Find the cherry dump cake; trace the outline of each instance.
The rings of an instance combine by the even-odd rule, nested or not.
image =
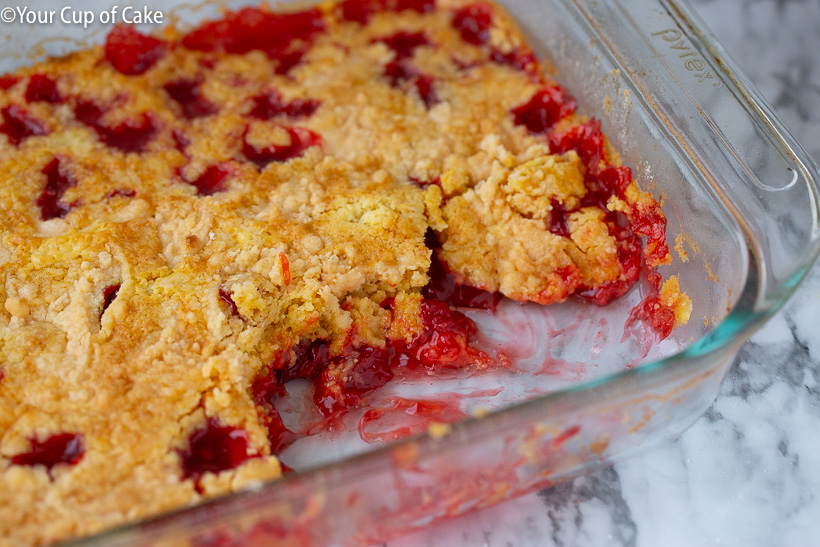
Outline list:
[[[653,291],[633,313],[663,336],[687,321],[692,306],[674,277],[663,282],[654,268],[670,262],[663,215],[655,198],[639,189],[604,136],[598,121],[580,115],[570,93],[549,79],[507,14],[491,3],[454,0],[345,0],[294,13],[249,7],[189,30],[150,36],[117,26],[102,46],[0,76],[0,333],[0,533],[8,544],[45,543],[91,533],[281,476],[277,454],[295,440],[276,409],[293,379],[308,379],[317,412],[332,420],[404,370],[487,369],[502,359],[476,342],[476,326],[457,307],[494,308],[502,298],[547,305],[575,297],[601,306],[623,295],[647,272]]]

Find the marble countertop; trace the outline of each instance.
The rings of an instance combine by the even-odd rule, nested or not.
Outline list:
[[[680,438],[649,453],[588,476],[463,517],[390,542],[387,547],[548,546],[612,545],[621,546],[734,545],[820,545],[820,292],[820,265],[816,265],[791,301],[742,347],[718,398],[705,415]],[[820,163],[820,0],[692,0],[693,5],[752,82],[756,85],[816,162]]]

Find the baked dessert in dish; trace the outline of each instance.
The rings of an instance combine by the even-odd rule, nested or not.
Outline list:
[[[663,336],[687,321],[692,306],[674,278],[663,281],[654,269],[671,261],[658,201],[639,188],[602,133],[599,122],[580,115],[570,93],[543,75],[543,69],[510,18],[494,4],[456,0],[346,0],[296,12],[275,13],[266,7],[248,7],[192,29],[151,36],[117,26],[101,46],[0,76],[0,404],[0,534],[9,545],[45,543],[81,536],[281,476],[277,454],[294,440],[275,407],[292,379],[310,379],[316,408],[331,420],[404,370],[485,369],[500,358],[476,343],[476,327],[457,306],[493,308],[501,298],[549,305],[575,296],[601,306],[625,294],[647,271],[654,290],[634,312]]]

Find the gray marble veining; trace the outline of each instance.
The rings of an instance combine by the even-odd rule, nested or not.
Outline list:
[[[820,545],[820,266],[815,266],[791,302],[742,347],[718,397],[707,413],[680,438],[641,456],[597,473],[423,531],[389,543],[389,547],[436,546],[570,546],[603,545],[627,546],[686,545],[800,546]],[[758,88],[815,161],[820,163],[820,0],[696,0],[694,6],[743,71]]]

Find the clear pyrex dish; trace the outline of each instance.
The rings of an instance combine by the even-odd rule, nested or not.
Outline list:
[[[471,417],[384,444],[361,442],[354,428],[337,439],[320,436],[292,446],[281,458],[300,472],[260,487],[79,540],[80,545],[258,545],[290,541],[295,545],[367,545],[603,467],[678,435],[709,407],[741,343],[787,300],[818,254],[820,239],[817,169],[685,2],[662,0],[590,2],[578,0],[502,0],[551,72],[578,100],[581,111],[597,118],[642,187],[663,198],[674,262],[660,272],[678,275],[694,306],[691,322],[658,344],[646,329],[625,325],[629,310],[642,299],[641,286],[605,309],[575,302],[545,308],[504,303],[495,318],[482,311],[468,312],[484,333],[505,349],[514,362],[511,370],[395,388],[429,399],[446,396]],[[4,41],[0,72],[101,41],[109,26],[56,25],[3,25],[0,29]],[[217,15],[219,6],[148,0],[144,4],[186,24]],[[85,2],[82,8],[98,12],[117,2]],[[59,9],[66,4],[48,0],[37,9]],[[244,2],[228,2],[233,9]]]

